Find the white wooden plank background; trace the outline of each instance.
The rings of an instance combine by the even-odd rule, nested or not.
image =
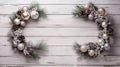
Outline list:
[[[120,67],[120,28],[120,0],[75,0],[0,0],[0,67],[45,67]],[[73,50],[72,47],[74,43],[74,42],[83,43],[92,41],[95,42],[97,41],[97,37],[98,33],[96,26],[96,24],[92,23],[89,21],[84,21],[86,20],[76,18],[72,16],[72,12],[75,8],[75,5],[78,4],[85,4],[89,2],[93,2],[95,4],[100,7],[104,7],[114,21],[115,31],[115,44],[112,45],[112,48],[109,54],[105,54],[105,57],[101,56],[97,58],[93,59],[87,59],[80,57],[79,58]],[[11,44],[7,41],[8,39],[7,33],[9,32],[11,26],[10,25],[10,21],[9,16],[19,8],[25,6],[30,6],[28,5],[32,2],[37,2],[35,1],[39,2],[39,5],[44,9],[47,14],[48,17],[46,19],[42,19],[37,23],[32,22],[32,23],[28,25],[24,32],[24,33],[26,37],[27,41],[37,42],[40,40],[44,40],[48,45],[49,52],[45,55],[44,54],[40,60],[38,60],[26,59],[26,58],[22,56],[18,53],[14,53],[12,49],[11,48]]]

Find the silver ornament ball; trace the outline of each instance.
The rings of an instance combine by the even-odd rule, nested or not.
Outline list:
[[[88,46],[84,45],[83,44],[80,48],[80,51],[83,52],[87,52],[88,48]]]
[[[91,13],[89,16],[88,14],[88,19],[91,20],[95,19],[94,18],[94,17]]]
[[[21,51],[24,50],[25,46],[23,43],[19,43],[21,44],[18,44],[17,48],[19,48],[17,49]]]
[[[15,20],[14,18],[14,23],[15,25],[19,25],[20,23],[20,19],[16,18]]]
[[[95,51],[94,50],[90,50],[89,53],[90,56],[94,56],[95,55]]]
[[[104,48],[106,51],[110,50],[110,46],[107,42],[105,45],[104,43]]]
[[[24,21],[21,21],[20,25],[24,27],[26,24]]]
[[[35,20],[39,18],[39,13],[38,12],[34,10],[35,11],[31,11],[30,16],[31,14],[31,18]]]
[[[28,11],[30,9],[26,6],[25,6],[21,9],[24,11]]]

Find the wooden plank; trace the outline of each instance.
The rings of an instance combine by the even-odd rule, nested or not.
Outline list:
[[[105,67],[103,66],[80,66],[75,65],[71,66],[61,66],[64,67]],[[62,67],[60,66],[46,66],[49,67]],[[27,66],[30,67],[40,67],[38,66]],[[44,67],[44,66],[43,65],[43,67]]]
[[[12,67],[10,66],[15,67],[41,67],[39,66],[46,67],[61,67],[61,65],[53,66],[46,66],[42,65],[44,66],[40,65],[0,65],[0,67]],[[75,65],[71,66],[62,65],[62,67],[105,67],[103,66],[79,66]]]
[[[97,37],[61,37],[57,36],[59,37],[26,37],[26,40],[27,42],[30,41],[34,43],[39,41],[43,41],[49,45],[53,45],[54,46],[58,45],[59,47],[59,45],[64,46],[71,46],[76,42],[82,44],[86,43],[87,42],[97,42],[98,41]],[[3,46],[8,46],[11,44],[8,42],[8,38],[10,37],[0,37],[0,42],[1,44],[0,45]],[[120,44],[120,38],[115,37],[117,38],[114,39],[115,43],[110,46],[120,46],[119,42]]]
[[[38,3],[40,3],[40,4],[85,4],[89,2],[92,2],[96,4],[119,4],[119,0],[115,0],[113,1],[113,0],[90,0],[90,1],[89,0],[82,1],[82,0],[37,0]],[[31,2],[34,2],[33,0],[19,0],[20,1],[12,0],[11,2],[10,0],[2,0],[0,1],[0,4],[30,4]],[[36,1],[35,2],[36,2]]]
[[[90,42],[90,41],[93,42],[97,42],[97,40],[98,42],[97,37],[26,37],[26,40],[27,42],[30,41],[34,43],[37,43],[38,41],[42,41],[46,43],[50,46],[53,45],[54,46],[58,46],[56,45],[61,46],[71,46],[75,43],[73,42],[77,42],[83,44],[83,43]],[[11,45],[8,40],[9,37],[0,37],[0,44],[1,42],[0,46],[11,46]],[[120,40],[116,41],[119,42],[119,41]]]
[[[42,27],[43,28],[47,27],[56,28],[54,27],[59,28],[74,28],[72,27],[76,28],[81,27],[86,27],[84,28],[89,27],[94,27],[95,29],[96,25],[96,24],[91,21],[85,21],[84,19],[80,18],[75,18],[74,16],[70,15],[48,15],[48,17],[44,19],[42,17],[38,23],[34,23],[32,20],[30,24],[29,23],[27,27],[32,27],[36,28],[34,27],[38,28]],[[6,27],[10,27],[11,26],[10,23],[11,23],[10,18],[9,20],[10,15],[0,15],[0,28],[3,27],[1,28]],[[119,21],[120,15],[110,15],[114,21],[115,22],[111,22],[114,23],[115,26],[119,27],[120,25]]]
[[[75,55],[75,51],[74,53],[72,46],[68,47],[70,46],[66,47],[62,46],[64,47],[58,46],[60,47],[56,46],[49,46],[48,49],[49,51],[45,54],[48,55],[53,56],[51,55],[56,56],[60,56],[58,55],[63,56],[67,55],[67,56],[71,55]],[[0,46],[0,56],[19,56],[20,54],[16,52],[13,51],[15,50],[12,50],[11,46]],[[4,53],[4,54],[3,55],[3,53]]]
[[[49,36],[47,37],[51,36],[49,37],[53,36],[57,37],[56,36],[62,37],[67,36],[97,36],[98,31],[97,30],[96,28],[25,28],[24,32],[25,36]],[[7,36],[7,34],[10,30],[10,28],[0,28],[0,32],[3,32],[1,33],[0,34],[0,36]]]
[[[25,28],[25,30],[23,32],[25,36],[32,36],[30,37],[37,36],[42,36],[43,38],[43,36],[47,37],[45,36],[49,37],[54,36],[55,37],[59,36],[57,37],[69,37],[67,36],[74,37],[93,37],[91,36],[96,37],[98,36],[98,33],[97,28]],[[0,36],[4,37],[2,36],[8,36],[8,34],[10,30],[10,28],[0,28],[0,32],[3,32],[1,33],[0,34]],[[120,33],[119,35],[120,31],[119,33],[119,27],[116,28],[116,26],[114,30],[115,32],[114,31],[115,37],[119,37]]]
[[[42,9],[43,8],[46,12],[48,14],[72,14],[72,13],[76,7],[76,5],[40,5]],[[17,11],[19,9],[17,8],[21,8],[25,6],[30,6],[28,5],[1,5],[0,8],[0,14],[12,14],[12,13]],[[107,13],[110,14],[120,14],[120,11],[119,13],[120,9],[120,7],[119,9],[120,5],[111,5],[113,6],[109,5],[98,5],[96,6],[105,8]],[[8,9],[8,7],[9,7],[9,8]],[[3,10],[3,8],[4,8],[4,9]],[[59,10],[60,9],[62,10]],[[114,10],[115,10],[115,11],[114,12]]]
[[[20,1],[12,0],[1,0],[0,3],[0,48],[0,67],[45,67],[119,67],[120,65],[120,51],[119,53],[120,46],[119,41],[120,43],[119,33],[119,29],[120,25],[119,21],[120,15],[120,1],[118,0],[90,0],[95,4],[97,4],[97,6],[104,7],[110,15],[114,19],[115,27],[115,35],[116,35],[115,39],[115,43],[112,48],[110,52],[107,56],[103,57],[100,56],[100,57],[93,59],[84,58],[80,57],[77,56],[72,48],[72,46],[74,42],[83,43],[91,41],[95,42],[97,39],[98,32],[94,23],[86,23],[92,21],[85,21],[81,19],[75,18],[71,15],[71,13],[75,7],[73,7],[77,4],[85,4],[89,2],[89,0],[84,0],[86,1],[80,0],[37,0],[40,4],[41,8],[45,9],[48,16],[47,19],[42,19],[38,22],[40,23],[32,23],[28,25],[24,32],[27,41],[33,40],[33,43],[35,40],[35,44],[37,40],[44,40],[48,45],[49,52],[43,57],[39,60],[27,59],[18,53],[14,53],[12,49],[11,50],[11,45],[7,40],[7,34],[10,28],[10,22],[9,17],[12,13],[18,9],[18,7],[28,6],[32,1],[33,0],[18,0]],[[33,30],[35,31],[30,31]]]
[[[27,42],[30,41],[34,43],[35,44],[39,42],[39,41],[43,41],[49,46],[48,49],[49,50],[48,55],[76,55],[74,51],[72,46],[73,46],[75,42],[80,43],[78,44],[83,44],[89,42],[97,42],[97,38],[95,37],[26,37]],[[11,44],[10,44],[8,40],[7,42],[8,37],[0,37],[0,44],[1,42],[0,47],[0,52],[1,50],[0,55],[5,56],[9,56],[18,55],[20,54],[15,54],[13,50],[11,48]],[[119,45],[120,39],[118,39],[114,42],[116,43],[111,45],[112,46],[110,51],[108,55],[120,55],[119,48],[120,50],[120,43]],[[4,53],[6,54],[3,54]]]
[[[75,65],[71,66],[61,66],[64,67],[105,67],[103,66],[80,66]],[[49,67],[62,67],[60,66],[46,66]],[[30,67],[40,67],[38,66],[27,66]],[[44,67],[44,66],[43,65],[43,67]]]
[[[36,60],[26,59],[22,57],[0,57],[0,64],[16,64],[20,65],[18,64],[25,65],[42,65],[46,66],[44,65],[50,66],[54,66],[59,65],[57,66],[62,65],[71,66],[75,65],[80,66],[85,66],[83,65],[88,66],[95,66],[93,65],[97,66],[110,65],[119,65],[120,61],[119,62],[120,58],[119,56],[106,56],[105,58],[101,57],[95,58],[94,59],[80,58],[76,56],[45,56],[47,57],[43,57],[39,60]]]
[[[76,54],[74,50],[72,45],[68,46],[63,46],[59,45],[53,46],[55,45],[52,45],[48,46],[48,52],[44,55],[53,56],[76,56]],[[0,56],[18,56],[21,54],[14,52],[14,49],[13,51],[11,47],[9,43],[9,46],[0,46]],[[104,54],[105,55],[119,56],[120,56],[120,52],[119,51],[120,47],[116,46],[118,47],[115,46],[113,47],[111,47],[110,51]],[[74,44],[74,43],[73,42],[73,44]],[[3,55],[3,53],[4,53],[4,54]]]
[[[111,67],[120,67],[120,66],[114,65],[116,66],[108,66]],[[106,65],[106,67],[107,67],[107,66]]]

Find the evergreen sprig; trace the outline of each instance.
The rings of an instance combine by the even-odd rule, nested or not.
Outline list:
[[[73,11],[73,15],[76,16],[80,16],[80,12],[85,9],[84,8],[84,7],[80,5],[77,5],[75,10]]]
[[[13,13],[9,18],[11,21],[13,25],[14,23],[14,19],[16,19],[17,18],[16,13]]]
[[[38,44],[36,45],[38,46],[32,47],[31,46],[32,50],[29,55],[30,57],[35,58],[39,58],[39,56],[45,54],[48,50],[47,49],[47,45],[44,43],[42,42]]]
[[[96,56],[90,56],[89,57],[88,52],[86,52],[84,53],[80,51],[80,47],[81,45],[76,42],[75,42],[73,46],[73,48],[79,56],[84,55],[83,57],[86,58],[92,59],[94,57]],[[84,45],[86,45],[85,43]]]
[[[89,2],[89,5],[96,10],[98,10],[98,7],[94,4],[91,2]]]
[[[75,16],[81,17],[83,16],[79,14],[82,12],[84,12],[86,15],[84,16],[87,16],[86,10],[84,7],[85,6],[79,5],[77,5],[75,10],[73,12],[74,17]],[[88,5],[91,6],[89,7],[95,10],[93,11],[97,11],[98,9],[97,5],[96,7],[91,1]]]

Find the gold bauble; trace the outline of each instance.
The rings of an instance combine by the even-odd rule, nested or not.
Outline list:
[[[90,56],[94,56],[95,55],[95,51],[94,50],[90,50],[89,53]]]
[[[30,15],[28,11],[24,11],[26,12],[23,12],[21,18],[24,20],[29,20],[30,16]]]
[[[105,9],[103,8],[98,8],[98,13],[102,15],[106,14],[105,13]]]

